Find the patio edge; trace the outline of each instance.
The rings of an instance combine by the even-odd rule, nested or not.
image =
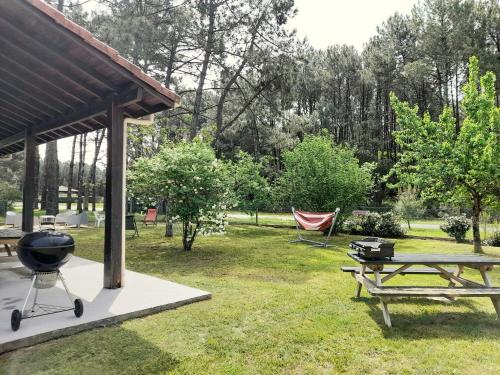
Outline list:
[[[143,317],[161,312],[178,308],[193,303],[212,299],[212,293],[208,293],[203,295],[183,300],[132,312],[120,315],[110,317],[66,328],[59,329],[54,331],[42,333],[37,335],[20,339],[3,344],[0,344],[0,354],[7,353],[22,348],[36,345],[44,342],[71,335],[96,328],[101,328],[128,320]]]

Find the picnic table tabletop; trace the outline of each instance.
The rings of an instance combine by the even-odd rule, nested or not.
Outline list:
[[[376,259],[366,259],[360,256],[355,252],[349,252],[348,255],[350,257],[360,264],[385,265],[418,265],[433,264],[437,265],[441,264],[458,265],[500,265],[500,258],[489,257],[484,255],[464,254],[437,254],[415,253],[396,253],[392,258]]]
[[[20,239],[25,234],[23,231],[16,229],[10,228],[6,228],[4,229],[0,229],[0,240],[9,239]]]

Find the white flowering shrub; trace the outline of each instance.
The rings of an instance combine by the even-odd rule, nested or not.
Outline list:
[[[170,213],[171,219],[182,223],[183,248],[187,251],[191,250],[197,234],[208,235],[218,233],[223,233],[227,222],[225,212],[231,205],[232,200],[231,187],[227,165],[216,158],[214,152],[210,146],[198,141],[165,145],[158,154],[151,158],[143,158],[136,161],[129,172],[129,189],[132,195],[139,197],[149,196],[160,197],[169,202]]]
[[[467,232],[471,226],[471,221],[464,216],[466,215],[459,215],[457,216],[449,216],[445,218],[444,224],[440,225],[440,229],[446,233],[451,237],[455,238],[456,241],[459,242],[464,240]]]

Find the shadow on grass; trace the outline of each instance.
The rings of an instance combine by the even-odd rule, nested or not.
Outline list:
[[[158,374],[168,373],[180,365],[180,360],[170,353],[162,350],[133,331],[124,329],[121,324],[91,330],[73,336],[56,339],[48,342],[43,345],[38,345],[2,355],[0,363],[9,360],[8,368],[3,367],[9,373],[25,374],[32,373],[43,373],[48,372],[58,374],[74,373],[99,374]],[[58,355],[54,355],[54,350],[63,351]],[[125,350],[128,355],[123,355]],[[68,356],[72,358],[68,362]]]
[[[451,302],[446,302],[424,298],[418,298],[395,300],[388,304],[393,328],[389,328],[385,324],[379,299],[366,297],[354,298],[352,300],[366,303],[370,310],[368,314],[379,325],[382,330],[384,337],[394,339],[411,339],[444,338],[450,339],[465,338],[469,339],[474,337],[497,340],[500,338],[500,323],[495,315],[478,310],[472,301],[468,299],[462,299]],[[434,307],[440,311],[418,311],[414,313],[392,311],[390,307],[399,304]],[[444,311],[448,306],[469,308],[473,312],[456,312]]]

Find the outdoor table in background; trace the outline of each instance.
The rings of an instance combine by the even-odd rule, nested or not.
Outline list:
[[[25,234],[21,231],[16,229],[0,229],[0,248],[2,244],[4,248],[9,256],[12,256],[12,247],[17,245],[18,240]]]
[[[350,251],[347,255],[359,263],[362,267],[342,267],[343,272],[351,272],[358,282],[356,296],[359,297],[363,284],[371,295],[380,297],[385,324],[391,328],[391,321],[387,304],[392,298],[407,297],[444,297],[452,301],[457,297],[490,297],[497,314],[500,319],[500,287],[493,287],[489,274],[495,265],[500,265],[500,259],[496,258],[478,255],[434,254],[396,254],[390,259],[365,259]],[[382,286],[385,282],[398,275],[406,275],[408,274],[432,274],[440,276],[449,281],[448,287],[422,286]],[[468,268],[479,271],[485,284],[466,279],[462,275],[465,268]],[[414,269],[413,266],[426,266],[427,268]],[[384,270],[384,266],[396,266],[389,269]],[[449,266],[453,266],[457,269],[449,270]],[[373,279],[369,277],[370,273],[374,275]]]

